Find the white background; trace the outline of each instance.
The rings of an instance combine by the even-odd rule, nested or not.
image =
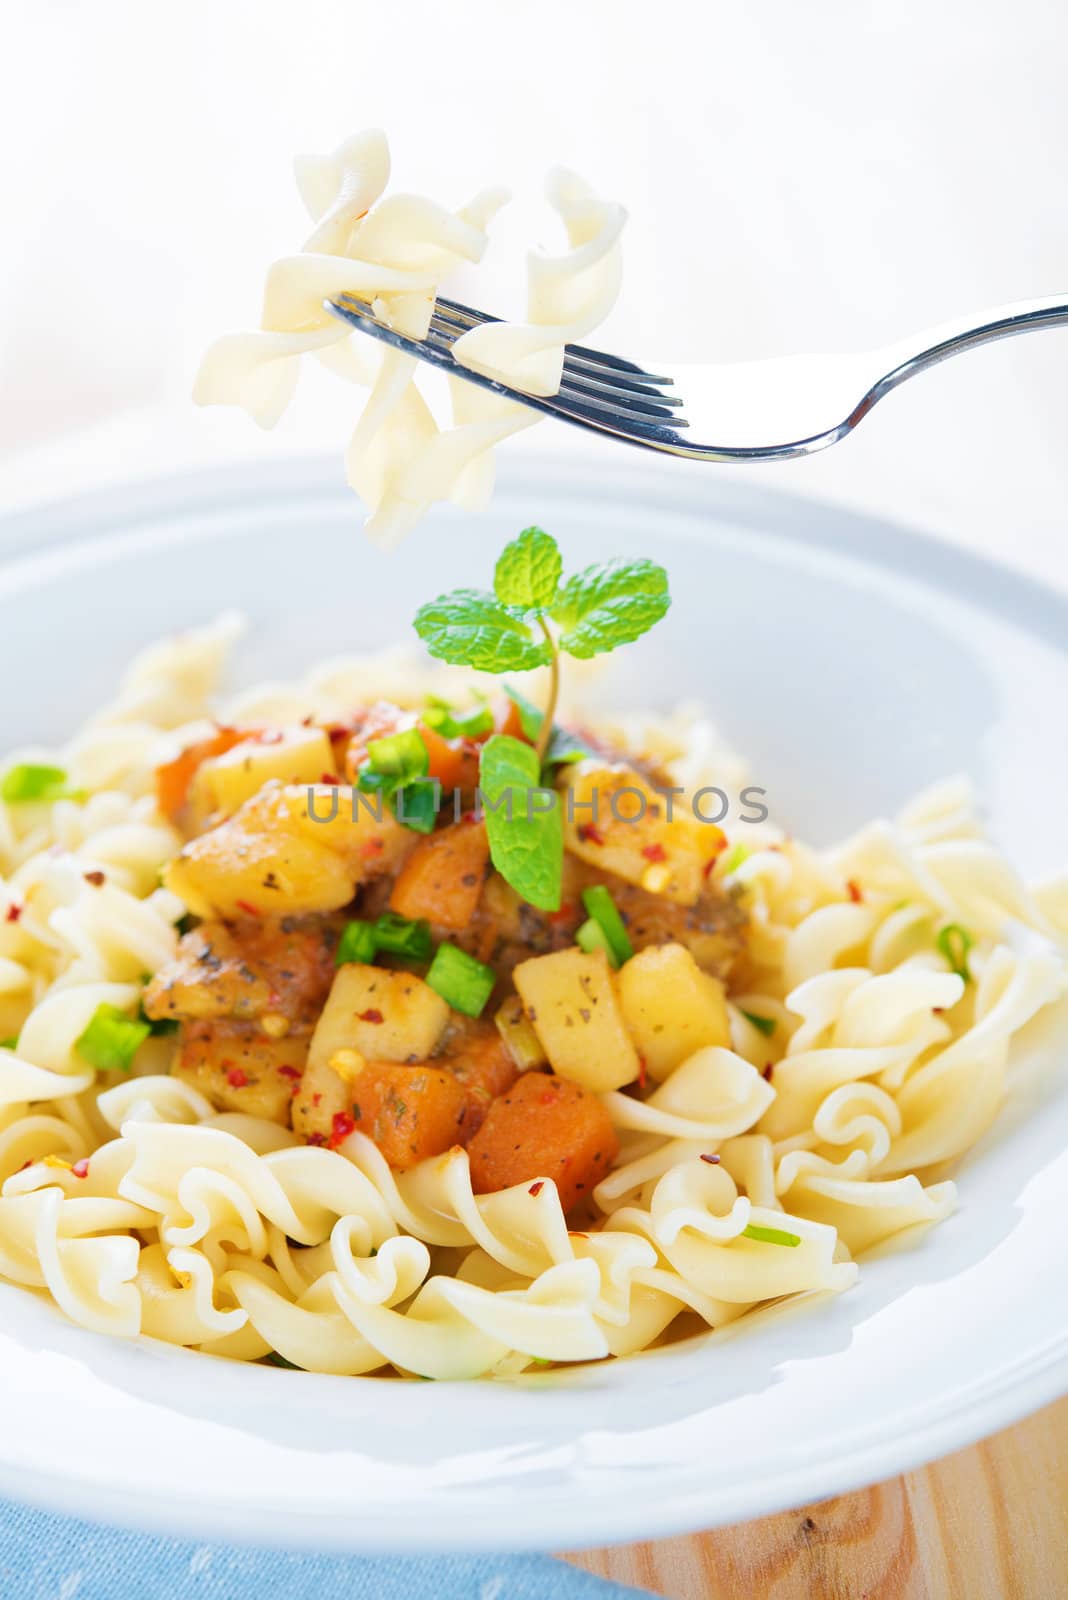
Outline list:
[[[340,447],[352,424],[353,396],[321,372],[306,381],[293,420],[265,442],[241,413],[195,412],[186,397],[201,346],[218,331],[255,324],[265,262],[298,246],[307,227],[289,176],[294,151],[325,149],[369,122],[386,126],[394,147],[394,183],[458,205],[483,183],[506,182],[518,200],[498,234],[484,292],[504,312],[519,311],[522,247],[533,238],[556,244],[539,192],[546,167],[564,161],[629,207],[625,294],[603,342],[648,362],[739,360],[808,349],[863,349],[974,308],[1068,289],[1068,230],[1064,201],[1068,9],[1063,0],[896,0],[734,0],[376,0],[92,0],[7,0],[0,74],[0,143],[5,167],[0,289],[3,427],[0,433],[0,496],[9,505],[33,495],[251,450]],[[708,467],[878,510],[994,552],[1067,584],[1068,330],[1018,339],[949,364],[889,398],[846,445],[807,461],[754,469]]]

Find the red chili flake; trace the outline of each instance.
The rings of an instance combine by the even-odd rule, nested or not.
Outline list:
[[[549,924],[556,924],[571,921],[578,915],[578,909],[575,903],[569,902],[564,904],[555,912],[550,913],[548,917]]]
[[[330,1148],[335,1148],[346,1138],[355,1131],[356,1125],[354,1118],[349,1112],[341,1111],[334,1114],[332,1121],[332,1131],[329,1141]]]
[[[847,880],[846,887],[850,900],[854,903],[862,903],[864,897],[860,884],[853,878]]]
[[[637,1082],[640,1090],[644,1090],[647,1085],[647,1064],[645,1056],[639,1056],[639,1064]]]
[[[306,727],[311,727],[314,722],[314,718],[312,714],[310,714],[301,719],[301,726]]]
[[[472,809],[462,813],[459,819],[461,823],[468,824],[473,824],[479,820],[476,811]]]
[[[540,1103],[544,1105],[554,1104],[557,1099],[557,1092],[552,1089],[548,1089],[540,1095]]]
[[[340,779],[333,773],[324,772],[320,775],[320,784],[331,786],[340,786]]]
[[[234,1088],[242,1088],[247,1086],[249,1081],[247,1075],[244,1070],[239,1067],[235,1067],[227,1073],[227,1081],[230,1086]]]
[[[312,1101],[313,1107],[317,1107],[320,1105],[322,1098],[322,1092],[315,1092],[312,1097]]]
[[[94,887],[100,887],[104,885],[106,881],[106,876],[104,872],[100,870],[95,870],[87,872],[83,875],[86,882]]]
[[[767,1062],[763,1069],[762,1075],[766,1081],[770,1081],[773,1073],[775,1062]]]
[[[720,1154],[708,1153],[701,1153],[699,1159],[708,1164],[720,1164],[721,1158]]]
[[[315,1146],[321,1146],[326,1143],[325,1137],[322,1133],[314,1132],[307,1136],[307,1144]]]
[[[941,1006],[932,1007],[932,1012],[937,1015],[944,1013],[945,1007]]]
[[[245,900],[237,899],[234,903],[238,909],[250,917],[259,918],[262,914],[260,910]]]
[[[538,1180],[529,1187],[528,1192],[530,1196],[535,1197],[540,1194],[544,1186],[543,1180]]]
[[[594,823],[581,823],[577,830],[578,838],[584,842],[589,842],[599,846],[604,844],[604,836]]]
[[[27,1170],[27,1169],[35,1164],[31,1158],[24,1161],[18,1170],[20,1172]]]
[[[385,1020],[382,1012],[375,1008],[370,1008],[362,1012],[356,1014],[358,1020],[371,1024],[382,1024]]]
[[[360,853],[361,857],[366,858],[372,857],[381,854],[384,849],[384,840],[379,837],[374,837],[369,839],[361,846]]]
[[[76,1178],[83,1179],[88,1176],[89,1166],[89,1158],[85,1157],[72,1164],[71,1171]]]
[[[353,730],[350,726],[342,724],[332,724],[325,729],[326,734],[331,741],[343,738],[350,736]]]
[[[641,855],[650,862],[664,862],[667,858],[667,852],[664,846],[660,843],[652,843],[642,848]]]
[[[5,916],[5,921],[9,923],[16,923],[20,918],[24,908],[21,904],[11,903],[8,907]]]
[[[280,1076],[290,1079],[295,1079],[299,1080],[302,1076],[300,1069],[289,1065],[280,1065],[277,1070]]]
[[[724,834],[716,844],[714,852],[704,864],[702,870],[702,876],[705,880],[710,876],[720,855],[727,849],[729,841]]]

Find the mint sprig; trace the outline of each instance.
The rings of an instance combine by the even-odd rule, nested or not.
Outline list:
[[[493,593],[472,589],[457,589],[421,607],[415,618],[415,630],[435,658],[494,674],[550,666],[553,682],[537,742],[539,758],[544,759],[553,727],[560,651],[585,660],[636,640],[664,616],[671,603],[665,569],[645,558],[634,561],[611,560],[591,565],[562,582],[563,563],[556,541],[541,528],[529,527],[507,545],[496,563]],[[554,635],[549,622],[557,624],[560,636]]]
[[[493,591],[456,589],[419,608],[413,626],[431,655],[448,663],[496,674],[548,666],[550,677],[546,708],[541,713],[513,689],[506,690],[519,709],[522,731],[533,747],[501,734],[491,737],[483,747],[479,783],[487,800],[505,788],[536,788],[544,765],[576,760],[589,753],[582,742],[553,722],[559,688],[561,652],[585,660],[636,640],[664,616],[671,604],[666,571],[652,560],[610,560],[592,565],[564,580],[562,556],[554,538],[532,525],[506,546],[495,564]],[[487,828],[494,866],[522,897],[542,909],[558,909],[562,866],[562,822],[558,807],[531,815],[525,805],[507,822],[487,808]]]
[[[542,800],[558,801],[555,793],[550,796],[538,789],[541,772],[539,759],[533,746],[507,735],[494,735],[484,744],[480,766],[480,788],[491,858],[496,869],[522,898],[540,910],[555,911],[560,908],[563,853],[562,813],[558,802],[543,808]]]
[[[561,579],[563,566],[561,554],[555,540],[539,528],[530,526],[505,548],[497,562],[494,575],[494,591],[501,603],[525,611],[547,609],[554,604]]]

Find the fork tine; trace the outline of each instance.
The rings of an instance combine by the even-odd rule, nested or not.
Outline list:
[[[594,349],[573,344],[565,346],[565,354],[577,367],[604,369],[611,377],[621,373],[645,384],[670,386],[674,381],[666,377],[650,374],[636,364]],[[438,297],[435,307],[442,316],[464,328],[496,322],[500,319],[478,311],[461,303]]]
[[[610,381],[592,376],[584,369],[564,360],[560,392],[565,391],[655,415],[665,417],[671,415],[671,408],[684,406],[682,397],[665,395],[658,390],[617,376]],[[435,315],[431,320],[427,338],[439,348],[450,351],[460,331],[454,326],[443,322]]]
[[[350,297],[341,298],[323,303],[326,309],[375,338],[417,359],[421,359],[514,402],[527,405],[546,415],[608,433],[638,445],[668,447],[679,442],[677,430],[689,424],[671,412],[664,418],[629,409],[613,400],[568,394],[545,397],[528,395],[472,369],[462,368],[453,359],[448,338],[439,331],[422,342],[395,332],[377,317],[369,303]]]
[[[579,405],[586,405],[600,413],[629,421],[647,419],[659,421],[670,426],[687,427],[688,423],[667,404],[656,403],[662,399],[656,390],[640,390],[635,393],[596,383],[581,381],[568,373],[565,366],[565,376],[556,394],[546,397],[551,400],[560,399]],[[432,325],[425,340],[431,347],[451,357],[453,340],[450,334]],[[671,405],[683,405],[682,399],[672,398]],[[462,370],[461,364],[455,363]]]

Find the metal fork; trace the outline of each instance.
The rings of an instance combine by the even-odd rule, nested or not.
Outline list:
[[[919,373],[955,355],[1013,335],[1068,323],[1068,296],[1031,300],[997,308],[964,321],[942,325],[883,349],[854,356],[814,355],[708,367],[689,378],[688,418],[671,379],[604,352],[577,345],[566,345],[561,386],[553,397],[533,396],[457,363],[451,354],[455,339],[472,327],[501,320],[451,300],[438,297],[426,339],[414,340],[397,333],[376,316],[369,304],[346,295],[324,302],[325,309],[362,332],[464,380],[555,418],[633,445],[691,459],[717,461],[790,459],[817,452],[844,439],[885,395]],[[697,444],[690,429],[719,442]]]

